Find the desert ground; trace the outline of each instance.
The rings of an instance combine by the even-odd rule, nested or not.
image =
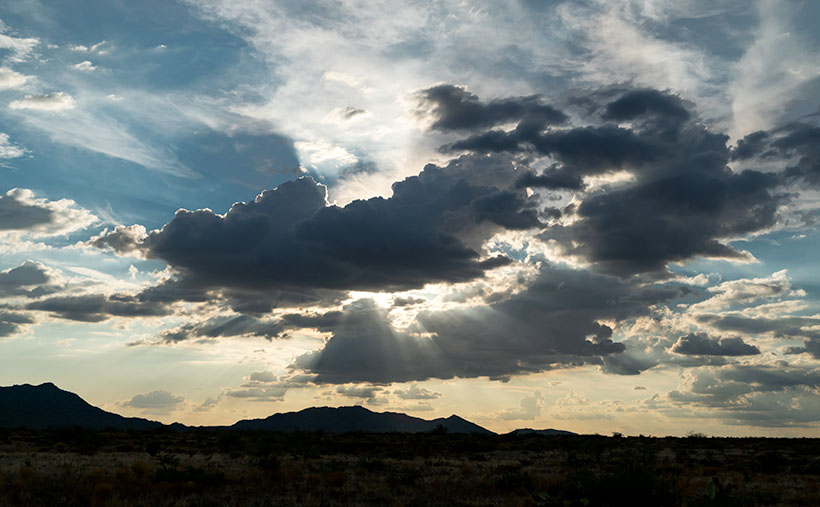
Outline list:
[[[209,429],[137,431],[94,431],[78,429],[0,430],[0,506],[55,506],[60,505],[131,506],[398,505],[483,506],[487,505],[556,506],[636,505],[671,506],[820,505],[820,439],[712,438],[697,434],[684,438],[625,437],[621,436],[460,435],[437,432],[425,434],[287,433]]]

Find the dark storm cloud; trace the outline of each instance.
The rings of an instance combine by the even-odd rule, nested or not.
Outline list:
[[[759,131],[748,135],[738,142],[732,153],[732,160],[744,160],[756,158],[764,160],[788,160],[790,164],[781,175],[786,182],[801,180],[813,186],[820,186],[820,126],[802,122],[795,122],[784,126],[768,131]]]
[[[132,295],[117,295],[107,296],[99,294],[53,297],[30,303],[24,309],[49,312],[55,317],[63,319],[85,322],[100,322],[113,317],[148,317],[163,316],[171,314],[171,309],[162,304],[140,302]]]
[[[785,175],[786,179],[801,179],[811,185],[816,187],[820,186],[820,127],[811,125],[795,124],[787,127],[787,135],[773,142],[772,146],[786,155],[797,157],[797,162],[786,170]]]
[[[804,347],[792,347],[787,351],[792,354],[809,353],[815,358],[820,359],[820,331],[816,330],[820,323],[820,319],[814,317],[786,316],[777,318],[757,317],[750,317],[746,315],[732,312],[723,314],[702,314],[695,317],[699,322],[721,331],[729,331],[746,334],[751,336],[769,333],[778,338],[785,339],[805,339]]]
[[[52,201],[42,198],[38,198],[31,190],[18,188],[14,188],[0,195],[0,233],[16,231],[30,235],[41,236],[52,236],[69,233],[85,228],[98,220],[95,216],[85,209],[78,207],[75,202],[67,199]]]
[[[11,336],[20,332],[25,324],[31,324],[35,322],[30,316],[24,314],[2,310],[0,310],[0,338]]]
[[[580,190],[584,188],[584,184],[581,175],[553,168],[539,175],[532,173],[527,173],[520,178],[516,183],[519,188],[531,187],[538,188],[544,188],[554,190]],[[561,216],[561,211],[554,208],[555,212],[556,218]]]
[[[336,290],[390,290],[418,288],[429,282],[461,282],[481,277],[485,271],[511,262],[499,256],[483,260],[479,251],[482,241],[501,228],[520,229],[539,226],[537,215],[523,190],[514,189],[515,174],[508,160],[485,161],[482,157],[462,157],[443,167],[428,164],[420,174],[394,184],[392,197],[353,201],[345,207],[326,206],[325,188],[307,177],[282,184],[277,189],[264,192],[252,202],[235,204],[224,216],[208,210],[178,211],[173,220],[132,247],[134,235],[121,228],[91,240],[93,245],[128,251],[138,247],[146,257],[162,259],[177,270],[179,277],[141,295],[142,300],[174,296],[189,299],[212,288],[227,288],[239,299],[237,306],[253,306],[252,298],[242,297],[246,291],[276,291],[302,299],[336,297]],[[272,304],[259,304],[257,310],[270,310]]]
[[[790,365],[784,361],[779,361],[774,364],[762,365],[733,365],[715,369],[701,370],[684,389],[670,392],[669,398],[671,402],[719,409],[713,416],[721,417],[729,424],[747,424],[759,426],[798,426],[815,424],[820,414],[820,406],[816,401],[816,390],[820,385],[820,370],[811,367]],[[784,394],[788,396],[790,403],[783,403]]]
[[[118,254],[125,255],[139,251],[139,245],[146,235],[146,231],[144,227],[138,225],[126,226],[118,225],[111,231],[105,229],[97,236],[91,238],[86,244],[93,247],[101,249],[110,249]]]
[[[242,336],[255,336],[270,339],[283,337],[282,332],[284,328],[281,324],[275,321],[257,319],[247,315],[215,317],[199,323],[187,323],[178,328],[164,331],[160,334],[160,342],[167,344],[171,344],[194,339]]]
[[[584,256],[605,271],[623,276],[646,272],[663,272],[669,262],[683,261],[700,256],[743,259],[746,255],[725,244],[730,239],[775,225],[777,207],[786,199],[774,191],[781,184],[778,175],[748,170],[737,174],[727,167],[731,152],[726,145],[727,136],[710,132],[696,122],[679,96],[653,90],[642,89],[623,92],[620,96],[597,108],[602,109],[601,120],[631,121],[629,128],[609,124],[540,131],[519,126],[508,132],[494,130],[477,134],[444,147],[444,151],[507,152],[548,156],[558,161],[541,174],[528,173],[519,178],[518,187],[583,190],[583,177],[624,169],[632,173],[635,181],[588,195],[573,211],[579,219],[568,227],[557,227],[547,231],[543,238],[557,240],[568,248],[569,253]],[[809,131],[798,138],[780,141],[782,146],[802,146],[814,135]]]
[[[729,363],[731,354],[723,355],[708,355],[716,350],[703,348],[691,355],[671,349],[676,345],[673,339],[665,336],[644,335],[638,334],[626,338],[622,342],[626,350],[621,354],[607,356],[603,358],[602,371],[609,374],[626,375],[638,375],[647,370],[660,366],[671,366],[683,368],[691,368],[705,366],[721,366]],[[716,352],[733,352],[736,351],[730,347]]]
[[[333,316],[322,329],[332,329],[333,335],[321,350],[306,354],[296,359],[292,366],[317,375],[314,381],[319,384],[344,384],[352,382],[389,383],[435,377],[452,378],[447,362],[431,347],[411,335],[394,329],[387,319],[387,311],[376,307],[372,300],[359,300],[346,306],[343,314]]]
[[[0,231],[7,230],[24,230],[43,225],[49,224],[54,221],[55,215],[55,210],[37,204],[26,201],[18,189],[12,189],[4,195],[0,195]]]
[[[372,382],[384,383],[433,378],[474,377],[485,376],[502,380],[514,374],[542,371],[550,368],[601,362],[601,357],[622,352],[624,345],[611,340],[613,329],[598,322],[602,320],[619,321],[648,313],[648,306],[680,296],[680,289],[640,287],[612,277],[583,272],[545,268],[540,277],[529,289],[504,301],[477,308],[421,313],[414,329],[403,331],[395,329],[387,319],[387,310],[376,307],[370,300],[361,300],[325,317],[321,325],[315,316],[299,324],[332,332],[332,336],[323,349],[300,357],[293,366],[317,374],[316,383]],[[414,332],[431,333],[431,338],[421,337]]]
[[[197,303],[212,301],[220,301],[233,310],[241,314],[260,315],[269,313],[275,308],[321,306],[335,306],[348,297],[346,292],[333,290],[295,287],[283,289],[260,287],[247,287],[237,286],[225,288],[215,287],[212,281],[206,278],[189,276],[183,276],[169,279],[143,290],[134,297],[141,302],[169,304],[178,301]]]
[[[570,174],[589,175],[621,168],[625,166],[636,167],[658,158],[663,152],[660,140],[655,138],[656,132],[649,133],[642,135],[630,129],[609,125],[580,127],[542,132],[518,127],[508,132],[493,130],[472,136],[442,148],[443,152],[472,151],[482,153],[505,152],[530,152],[546,156],[552,156],[561,161],[564,170]]]
[[[570,253],[581,254],[606,271],[624,276],[645,272],[664,272],[668,262],[684,261],[700,256],[742,260],[747,256],[726,244],[726,239],[761,230],[774,225],[778,204],[783,200],[769,192],[776,186],[776,177],[753,171],[736,174],[726,168],[719,151],[705,151],[700,153],[682,154],[681,165],[665,174],[638,180],[634,185],[592,194],[577,207],[578,221],[565,228],[556,228],[544,234],[544,238],[554,238],[566,245],[577,245],[567,248]],[[724,141],[705,133],[693,148],[704,148],[700,141],[719,150]]]
[[[538,95],[500,99],[483,102],[475,95],[468,92],[462,87],[446,84],[428,88],[418,94],[424,105],[432,107],[432,112],[436,119],[431,128],[444,131],[453,130],[467,130],[491,127],[497,124],[518,121],[542,128],[547,125],[561,124],[569,120],[565,114],[550,106],[542,103]]]
[[[384,388],[375,386],[361,385],[352,385],[348,386],[338,386],[336,389],[336,393],[340,394],[346,397],[360,398],[370,400],[376,398],[377,396],[385,393]]]
[[[671,350],[676,353],[690,355],[729,356],[736,356],[755,355],[760,354],[760,348],[746,343],[739,337],[715,338],[711,337],[704,333],[689,333],[691,334],[679,338]]]
[[[735,173],[726,167],[725,136],[713,134],[696,128],[680,135],[680,140],[667,150],[667,158],[650,172],[639,172],[636,183],[591,194],[577,208],[578,221],[564,229],[557,228],[544,235],[577,246],[569,248],[569,252],[583,255],[606,271],[624,276],[645,272],[663,272],[668,262],[683,261],[700,256],[734,259],[744,259],[746,255],[725,244],[726,239],[761,230],[774,225],[778,206],[784,198],[771,193],[778,183],[775,176],[754,171]]]
[[[768,147],[767,142],[769,138],[769,133],[762,131],[756,131],[739,140],[736,146],[732,151],[731,158],[733,160],[743,160],[758,156]]]
[[[819,324],[820,319],[809,317],[785,316],[780,318],[752,317],[740,313],[733,312],[721,314],[701,314],[696,316],[696,320],[700,323],[705,324],[722,331],[732,331],[752,335],[766,333],[771,333],[780,338],[805,337],[815,337],[820,338],[820,333],[808,329]]]
[[[21,296],[33,298],[38,297],[54,292],[59,289],[54,285],[54,281],[50,273],[42,264],[32,261],[26,261],[16,268],[0,271],[0,298],[5,297]]]
[[[629,91],[614,101],[607,104],[603,118],[618,121],[632,120],[639,117],[652,116],[680,122],[685,122],[690,118],[690,114],[679,97],[652,89],[637,90]]]

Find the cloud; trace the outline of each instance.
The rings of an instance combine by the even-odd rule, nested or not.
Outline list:
[[[272,373],[268,371],[264,371],[260,372],[252,372],[249,377],[249,381],[264,382],[273,382],[277,380],[277,377]]]
[[[46,295],[57,290],[56,279],[54,272],[40,263],[29,260],[17,267],[8,269],[0,272],[0,298],[8,297],[23,296],[31,298]]]
[[[110,231],[106,228],[96,236],[93,237],[83,244],[103,250],[109,249],[120,255],[127,255],[131,254],[138,255],[140,254],[139,244],[148,236],[145,227],[140,225],[133,225],[129,226],[117,225]]]
[[[32,310],[48,312],[58,318],[82,322],[100,322],[115,317],[156,317],[168,315],[172,313],[168,306],[157,302],[143,302],[131,295],[125,294],[116,294],[108,296],[101,294],[89,294],[73,296],[56,296],[29,303],[24,307],[28,310]]]
[[[713,338],[704,333],[691,333],[678,339],[671,351],[679,354],[694,355],[725,356],[738,356],[755,355],[760,354],[760,348],[745,343],[741,337]]]
[[[254,372],[245,378],[246,382],[240,386],[223,390],[222,396],[237,398],[248,399],[252,401],[267,402],[283,401],[288,389],[297,389],[309,387],[313,377],[309,375],[291,375],[278,377],[268,371],[261,372]]]
[[[28,110],[47,111],[52,112],[69,110],[76,108],[76,103],[72,97],[62,92],[50,92],[52,93],[33,95],[27,95],[22,99],[14,100],[9,104],[9,108],[13,110]]]
[[[650,89],[628,91],[616,100],[608,104],[603,119],[622,121],[630,121],[647,115],[677,122],[686,122],[690,117],[690,113],[683,105],[681,100],[674,95]]]
[[[643,287],[611,277],[544,266],[538,279],[528,288],[497,303],[460,309],[421,312],[410,329],[396,329],[387,318],[388,310],[377,307],[372,300],[359,300],[345,306],[341,312],[331,312],[323,316],[303,317],[298,325],[333,333],[323,348],[297,358],[291,366],[317,375],[315,382],[341,384],[349,382],[389,383],[414,380],[482,377],[503,380],[510,376],[587,363],[600,364],[601,358],[622,353],[625,345],[612,341],[613,328],[600,321],[613,322],[648,314],[650,306],[679,297],[683,288]]]
[[[519,97],[493,100],[485,103],[481,102],[477,96],[469,92],[463,87],[445,84],[419,91],[418,96],[426,114],[432,115],[433,121],[431,128],[444,131],[457,130],[471,130],[491,127],[498,124],[512,122],[525,124],[532,128],[543,128],[548,125],[562,124],[568,120],[568,116],[549,105],[543,104],[538,96]]]
[[[165,413],[173,411],[181,407],[185,400],[182,396],[178,396],[163,390],[158,390],[147,393],[134,395],[132,399],[121,403],[122,406],[131,408],[142,409],[146,412],[153,413]]]
[[[223,393],[224,396],[235,398],[251,399],[253,401],[262,401],[267,402],[278,401],[282,401],[288,389],[277,385],[245,385],[239,388],[226,389]]]
[[[781,176],[788,183],[802,182],[816,188],[820,188],[820,126],[816,125],[816,118],[814,122],[806,121],[797,121],[766,131],[756,131],[739,140],[732,153],[732,159],[741,161],[750,160],[759,163],[771,163],[773,160],[787,165]]]
[[[427,400],[440,398],[441,394],[424,388],[420,388],[417,384],[413,383],[406,389],[397,389],[393,390],[393,394],[404,400]]]
[[[98,69],[97,68],[91,61],[85,60],[85,61],[75,64],[73,67],[78,70],[85,72],[92,72]]]
[[[759,0],[756,4],[758,25],[749,44],[745,46],[743,55],[732,67],[732,79],[727,90],[734,118],[733,135],[739,137],[750,132],[766,128],[772,124],[787,121],[805,112],[806,103],[816,103],[818,78],[820,73],[813,63],[820,57],[816,43],[812,42],[809,35],[796,26],[805,14],[804,8],[793,5],[786,5],[770,0]]]
[[[518,407],[508,408],[496,416],[503,420],[533,420],[540,416],[542,410],[544,398],[540,391],[536,391],[530,395],[522,398]]]
[[[428,165],[420,174],[395,183],[392,197],[360,200],[343,207],[326,205],[326,189],[308,176],[287,182],[247,203],[237,203],[223,216],[208,210],[179,210],[172,221],[141,239],[141,228],[119,228],[91,239],[92,246],[117,248],[121,252],[140,249],[146,257],[165,261],[175,269],[184,282],[202,287],[291,291],[318,290],[392,290],[418,288],[427,283],[468,281],[483,276],[486,271],[511,262],[499,255],[482,259],[481,240],[504,228],[523,229],[540,225],[523,190],[511,189],[516,175],[508,164],[463,157],[443,167]]]
[[[715,369],[711,368],[699,370],[687,377],[680,389],[669,392],[668,398],[673,404],[710,408],[710,417],[719,417],[728,423],[768,427],[799,426],[816,426],[820,413],[820,403],[817,403],[816,391],[820,385],[820,369],[806,365],[790,365],[784,361],[778,361],[772,364],[733,365]]]
[[[55,142],[131,162],[156,171],[173,175],[182,178],[200,178],[200,174],[194,171],[181,162],[175,151],[165,143],[145,135],[136,133],[132,123],[139,125],[147,121],[152,124],[153,129],[165,129],[161,133],[168,136],[176,134],[180,124],[189,126],[193,124],[201,126],[201,119],[193,119],[180,114],[180,108],[168,108],[167,98],[163,103],[164,111],[157,111],[156,99],[149,96],[128,97],[142,107],[140,112],[119,108],[115,117],[107,107],[98,105],[103,98],[91,96],[85,108],[79,108],[66,115],[49,115],[27,114],[21,115],[21,119],[27,125],[45,132]],[[171,117],[167,111],[174,110],[175,116]],[[104,100],[110,102],[110,97]]]
[[[263,337],[267,339],[282,338],[287,337],[283,332],[285,327],[275,320],[262,320],[246,315],[223,316],[212,317],[204,321],[196,323],[186,323],[179,327],[161,332],[159,336],[161,341],[166,344],[171,344],[196,338],[205,339],[222,337],[249,336]]]
[[[102,55],[108,53],[111,49],[110,44],[107,40],[103,40],[90,46],[82,45],[74,45],[70,47],[70,51],[81,52],[86,52],[97,53]]]
[[[328,119],[344,122],[362,118],[362,117],[371,115],[366,110],[349,106],[334,108],[328,115]]]
[[[33,77],[31,76],[23,75],[7,67],[0,67],[0,90],[16,89],[20,88],[28,82]]]
[[[715,295],[690,307],[690,311],[706,311],[722,309],[733,306],[746,306],[762,299],[771,299],[788,295],[791,287],[786,270],[781,270],[766,278],[740,279],[723,282],[706,290]]]
[[[820,358],[820,318],[787,315],[772,317],[756,317],[737,312],[725,312],[721,314],[700,314],[695,317],[698,323],[718,331],[739,333],[751,336],[766,334],[783,339],[804,339],[806,345],[802,348],[793,348],[789,349],[791,353],[810,353],[816,358]]]
[[[372,401],[377,398],[377,396],[383,393],[384,389],[376,386],[362,385],[343,385],[336,388],[336,393],[346,397],[359,398],[364,399],[368,401]]]
[[[584,178],[627,171],[630,177],[625,183],[592,190],[577,202],[560,211],[566,225],[560,224],[545,231],[541,239],[556,241],[565,248],[565,253],[585,258],[600,270],[622,276],[651,272],[666,273],[669,262],[682,262],[698,257],[719,258],[744,262],[752,259],[750,254],[731,247],[727,241],[776,226],[778,207],[788,201],[785,194],[776,192],[780,184],[778,175],[750,170],[735,172],[728,167],[731,152],[726,144],[727,136],[709,131],[688,111],[686,102],[676,95],[651,89],[622,90],[611,89],[572,98],[585,105],[603,124],[557,129],[538,125],[534,127],[522,121],[511,131],[489,130],[442,147],[445,152],[512,153],[557,159],[542,174],[524,173],[517,185],[581,191],[585,189]],[[629,126],[611,125],[607,120],[628,121]]]
[[[27,315],[15,312],[0,310],[0,338],[4,338],[15,335],[24,329],[23,325],[35,323],[34,319]]]
[[[69,233],[84,229],[99,220],[89,211],[78,206],[73,200],[65,199],[50,201],[44,198],[37,198],[31,190],[15,188],[0,196],[0,233],[7,232],[21,232],[34,237],[46,237]]]
[[[5,49],[9,50],[11,54],[7,58],[9,61],[16,62],[24,61],[32,52],[39,43],[39,40],[35,38],[21,38],[15,37],[5,34],[5,27],[0,21],[0,49]]]
[[[21,146],[11,142],[9,136],[4,133],[0,133],[0,159],[9,159],[22,157],[30,152]]]

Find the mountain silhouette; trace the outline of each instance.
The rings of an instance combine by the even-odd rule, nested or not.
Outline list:
[[[52,383],[46,383],[35,386],[28,384],[0,387],[0,427],[13,428],[20,427],[38,429],[53,427],[71,427],[76,426],[93,429],[150,429],[162,427],[162,423],[139,418],[127,418],[90,405],[77,395],[60,389]]]
[[[338,433],[357,431],[381,433],[390,432],[419,433],[437,431],[451,433],[484,434],[494,434],[488,430],[455,415],[445,418],[427,420],[400,413],[386,412],[380,413],[371,411],[361,406],[335,407],[319,407],[309,408],[296,412],[278,413],[263,419],[242,420],[234,424],[231,428],[242,429],[286,431],[324,431]]]
[[[578,434],[568,431],[564,430],[552,429],[543,429],[539,430],[528,428],[524,428],[522,429],[517,429],[511,432],[512,435],[533,435],[556,436],[574,436]]]
[[[60,389],[51,382],[35,386],[28,384],[0,387],[0,427],[41,429],[52,427],[80,427],[92,429],[151,429],[163,427],[162,423],[140,418],[129,418],[105,411],[89,404],[76,394]],[[323,431],[336,433],[353,432],[400,432],[415,433],[439,431],[449,433],[474,434],[494,434],[488,430],[455,415],[445,418],[427,420],[392,412],[377,413],[359,406],[333,408],[329,407],[308,408],[298,412],[278,413],[264,419],[242,420],[226,428],[241,429],[283,431]],[[177,422],[167,427],[183,431],[187,427]]]

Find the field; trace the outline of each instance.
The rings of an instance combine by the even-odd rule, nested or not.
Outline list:
[[[0,506],[114,505],[121,506],[405,505],[519,505],[523,506],[670,505],[706,506],[761,505],[820,505],[820,439],[734,439],[702,437],[672,438],[581,436],[472,436],[441,433],[417,434],[358,434],[245,432],[233,430],[209,430],[124,432],[59,429],[51,430],[0,430]]]

